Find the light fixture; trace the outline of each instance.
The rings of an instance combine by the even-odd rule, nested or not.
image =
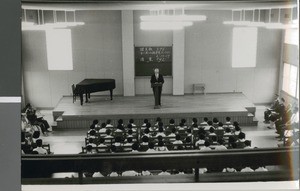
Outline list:
[[[189,21],[202,21],[206,20],[206,16],[202,15],[155,15],[157,16],[152,15],[148,15],[146,16],[142,16],[140,17],[141,21],[150,21],[154,22],[156,21],[161,22],[159,21],[166,22],[171,22],[176,21],[180,22]]]
[[[265,23],[260,21],[260,15],[261,11],[259,8],[258,13],[258,18],[256,22],[255,19],[255,8],[253,11],[253,21],[248,24],[247,26],[252,27],[261,27],[265,26]]]
[[[190,22],[141,22],[141,26],[140,26],[142,30],[180,30],[187,26],[190,26],[194,23]]]

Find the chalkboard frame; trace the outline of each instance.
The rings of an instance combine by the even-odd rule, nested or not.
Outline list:
[[[153,74],[153,70],[154,68],[158,68],[160,69],[160,73],[165,76],[172,77],[173,73],[173,51],[173,45],[169,46],[138,46],[134,45],[134,55],[135,73],[135,77],[147,77],[152,75]],[[148,68],[143,70],[136,68],[140,66],[136,65],[138,64],[136,54],[136,48],[154,48],[152,47],[159,48],[171,48],[171,61],[167,62],[163,62],[164,64],[162,68],[162,63],[149,63],[150,66],[146,67]]]

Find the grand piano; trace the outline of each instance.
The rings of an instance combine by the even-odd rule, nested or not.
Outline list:
[[[87,95],[86,96],[86,102],[88,102],[88,98],[90,98],[90,93],[98,92],[103,91],[110,91],[110,96],[112,101],[113,97],[113,88],[114,90],[116,86],[115,83],[115,79],[84,79],[84,80],[77,84],[75,89],[75,93],[80,96],[80,101],[82,106],[83,102],[83,94]]]

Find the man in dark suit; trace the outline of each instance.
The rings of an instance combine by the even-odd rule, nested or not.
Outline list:
[[[152,89],[153,89],[153,94],[155,93],[154,90],[154,88],[152,86],[152,84],[159,83],[163,84],[164,83],[164,79],[162,74],[159,73],[159,69],[157,68],[154,69],[154,73],[151,77],[151,81],[150,79]],[[159,105],[161,105],[161,97],[162,87],[159,87],[158,91],[159,97]]]

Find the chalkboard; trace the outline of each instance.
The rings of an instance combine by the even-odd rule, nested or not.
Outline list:
[[[153,70],[154,68],[158,68],[160,69],[160,73],[165,76],[172,76],[172,47],[170,46],[161,46],[157,47],[149,46],[145,46],[143,47],[135,47],[135,76],[150,76],[153,74]]]

